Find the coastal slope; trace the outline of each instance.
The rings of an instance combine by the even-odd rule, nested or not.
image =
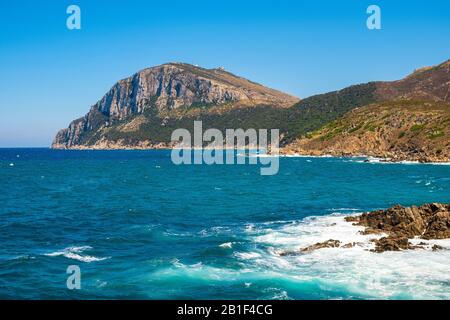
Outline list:
[[[450,104],[442,102],[435,102],[411,100],[395,100],[370,105],[350,111],[344,116],[326,125],[320,129],[310,133],[285,147],[284,152],[289,153],[308,155],[358,156],[363,155],[388,159],[392,161],[406,161],[435,162],[450,161]]]
[[[289,154],[318,155],[351,156],[365,155],[383,158],[393,161],[450,162],[450,60],[436,66],[419,69],[407,77],[399,81],[374,83],[373,102],[363,106],[350,110],[342,116],[326,124],[320,128],[301,135],[286,145],[282,152]]]

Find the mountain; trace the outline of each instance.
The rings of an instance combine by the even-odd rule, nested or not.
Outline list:
[[[284,152],[317,155],[367,155],[391,159],[395,161],[412,160],[425,162],[434,161],[450,161],[450,61],[446,61],[438,66],[423,68],[416,71],[404,79],[392,82],[378,82],[373,84],[371,95],[372,102],[359,108],[355,108],[338,118],[326,124],[320,128],[302,135],[285,146]]]
[[[131,131],[146,123],[145,116],[153,117],[174,115],[194,109],[208,109],[218,106],[232,108],[260,105],[270,105],[278,108],[289,107],[299,99],[289,95],[263,86],[232,74],[222,68],[206,69],[183,63],[170,63],[143,70],[128,78],[119,81],[92,107],[87,115],[72,122],[67,129],[60,130],[53,143],[53,148],[68,148],[86,145],[95,144],[91,137],[97,133],[101,135],[99,131],[112,131],[108,129],[129,120],[131,123],[118,129],[126,133]],[[155,140],[152,136],[144,138]]]
[[[408,115],[411,109],[405,101],[425,112],[427,103],[445,112],[449,104],[450,60],[439,65],[420,69],[403,79],[389,82],[371,82],[352,86],[336,91],[314,96],[301,100],[234,75],[220,68],[214,69],[206,69],[182,63],[172,63],[143,70],[131,77],[120,81],[94,106],[86,116],[72,122],[68,128],[60,131],[53,142],[52,148],[99,149],[144,148],[169,147],[171,134],[175,129],[182,128],[192,130],[194,120],[203,120],[203,129],[216,128],[223,131],[228,128],[280,129],[281,145],[285,152],[321,153],[320,148],[339,154],[352,153],[358,150],[346,150],[338,147],[339,135],[335,132],[336,140],[328,139],[326,145],[314,143],[318,139],[323,142],[321,135],[339,120],[352,126],[349,120],[353,117],[368,117],[373,114],[367,110],[382,108],[390,113],[389,102],[392,106],[392,121],[402,112]],[[432,152],[436,152],[443,148],[442,154],[446,154],[445,146],[438,142]],[[354,127],[342,128],[342,133],[351,131]],[[429,134],[416,136],[416,139],[425,139]],[[408,139],[413,137],[405,134],[401,138]],[[370,151],[370,145],[360,150]],[[433,141],[440,141],[441,137],[435,137]],[[407,153],[409,149],[401,147]],[[425,117],[431,116],[426,112]],[[409,118],[405,116],[406,123]]]

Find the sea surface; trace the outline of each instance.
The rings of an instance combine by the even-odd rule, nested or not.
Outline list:
[[[450,165],[394,164],[365,162],[361,159],[294,157],[281,158],[279,174],[271,176],[260,176],[260,165],[173,165],[168,150],[148,151],[60,151],[45,149],[0,149],[0,298],[6,299],[346,299],[450,299],[450,250],[437,251],[425,250],[372,253],[370,238],[359,234],[360,228],[343,221],[344,216],[370,210],[386,208],[396,204],[409,205],[437,202],[450,202]],[[295,249],[329,239],[360,243],[354,248],[330,248],[292,256],[279,256],[282,251]],[[81,290],[69,290],[66,285],[67,269],[72,264],[81,269]],[[442,240],[436,242],[450,249],[450,241]]]

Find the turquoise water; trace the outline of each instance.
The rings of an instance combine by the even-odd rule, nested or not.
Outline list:
[[[169,151],[57,151],[45,149],[0,149],[0,298],[61,298],[214,299],[406,299],[427,298],[450,299],[450,250],[432,252],[427,250],[376,254],[369,251],[370,242],[358,233],[358,228],[343,222],[344,215],[386,207],[399,203],[405,205],[450,201],[450,166],[365,163],[359,159],[319,158],[281,158],[279,174],[272,176],[261,176],[256,165],[172,165]],[[279,252],[330,238],[361,242],[361,246],[349,249],[338,248],[318,250],[310,254],[282,257]],[[77,264],[81,270],[81,290],[67,290],[66,285],[66,267]]]

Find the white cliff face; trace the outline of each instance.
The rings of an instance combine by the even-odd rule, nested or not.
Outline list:
[[[174,109],[190,107],[194,105],[217,105],[232,103],[250,105],[255,104],[268,104],[283,107],[293,105],[298,99],[275,90],[270,89],[242,78],[233,75],[221,69],[204,69],[185,64],[167,64],[143,70],[130,77],[117,82],[103,98],[93,106],[86,116],[71,123],[69,127],[60,131],[53,142],[53,148],[64,148],[76,146],[81,142],[81,136],[84,132],[96,130],[117,120],[122,120],[133,114],[138,114],[150,109],[157,111],[169,111]]]
[[[249,100],[249,98],[243,90],[217,81],[201,77],[174,65],[163,65],[163,66],[144,70],[129,78],[119,81],[103,98],[95,107],[104,114],[108,114],[113,119],[121,119],[133,113],[141,113],[153,103],[159,110],[166,109],[172,109],[191,106],[193,103],[216,104]]]

